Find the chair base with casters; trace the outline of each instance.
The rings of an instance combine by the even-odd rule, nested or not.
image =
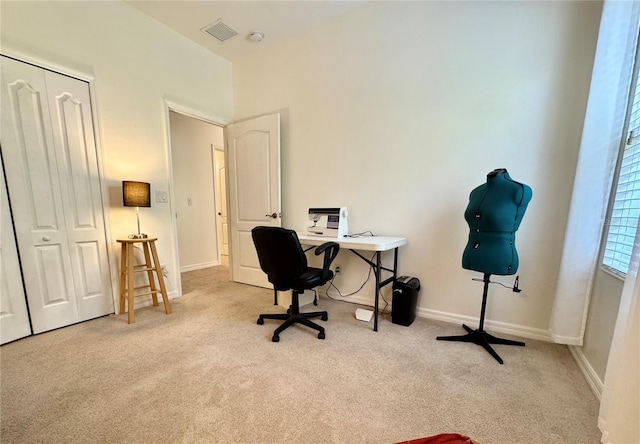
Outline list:
[[[293,290],[292,295],[292,303],[286,314],[260,314],[256,324],[263,325],[265,319],[282,320],[286,321],[278,327],[274,332],[272,339],[272,342],[279,342],[279,337],[280,333],[289,327],[297,323],[309,327],[318,331],[318,339],[325,339],[325,332],[323,327],[311,321],[310,319],[319,317],[323,321],[328,321],[328,314],[326,311],[316,312],[301,313],[299,309],[299,292]]]
[[[305,254],[295,231],[279,227],[258,226],[252,230],[252,236],[261,267],[274,287],[274,304],[277,304],[277,292],[292,290],[291,304],[286,314],[260,314],[257,323],[263,325],[266,318],[285,321],[274,331],[272,342],[279,342],[280,334],[289,327],[296,324],[300,324],[318,331],[318,339],[325,339],[325,331],[323,327],[310,320],[318,317],[323,321],[329,320],[327,311],[300,313],[299,296],[306,290],[311,290],[328,282],[333,276],[330,266],[339,251],[339,245],[335,242],[326,242],[315,249],[315,256],[323,255],[323,264],[322,268],[309,267]]]

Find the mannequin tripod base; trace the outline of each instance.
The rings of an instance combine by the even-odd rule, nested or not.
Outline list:
[[[496,337],[484,331],[484,323],[487,300],[488,287],[490,283],[490,274],[485,273],[483,277],[484,286],[480,320],[478,329],[474,330],[463,324],[463,328],[469,333],[467,335],[453,336],[440,336],[435,339],[440,340],[462,342],[472,342],[483,347],[488,352],[501,364],[503,364],[503,360],[493,349],[490,344],[499,344],[506,345],[525,346],[524,342],[509,340]]]
[[[510,340],[496,337],[480,329],[474,330],[463,324],[463,328],[469,333],[465,335],[453,336],[439,336],[435,339],[440,340],[460,342],[472,342],[483,347],[501,364],[503,364],[503,360],[493,349],[490,344],[496,344],[520,346],[525,346],[524,342]]]

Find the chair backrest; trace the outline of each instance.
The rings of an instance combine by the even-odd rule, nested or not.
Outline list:
[[[269,281],[277,287],[288,287],[287,281],[300,277],[307,269],[307,259],[295,231],[278,227],[273,227],[257,226],[252,231],[252,236],[257,253],[261,269],[267,274]]]

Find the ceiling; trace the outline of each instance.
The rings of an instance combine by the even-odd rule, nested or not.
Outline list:
[[[170,0],[166,1],[132,0],[124,1],[134,7],[216,54],[232,62],[238,59],[266,48],[278,42],[303,32],[323,22],[330,20],[365,4],[364,0],[345,1],[202,1]],[[239,34],[223,43],[201,30],[220,20]],[[254,42],[249,39],[249,34],[254,31],[262,32],[265,36],[261,42]]]

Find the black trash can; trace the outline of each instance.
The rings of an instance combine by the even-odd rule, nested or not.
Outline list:
[[[415,320],[418,294],[420,289],[420,282],[416,277],[402,276],[393,281],[392,314],[391,312],[392,323],[405,326],[409,326]]]

